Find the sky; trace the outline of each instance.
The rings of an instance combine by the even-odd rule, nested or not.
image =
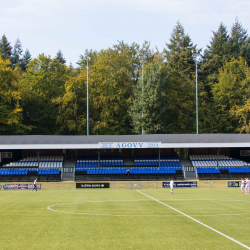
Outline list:
[[[12,47],[13,47],[18,37],[24,50],[29,49],[33,59],[42,53],[55,57],[58,51],[61,50],[68,66],[71,62],[75,67],[81,53],[83,55],[86,49],[90,49],[99,51],[111,47],[119,41],[123,41],[128,44],[135,43],[142,45],[145,40],[150,42],[152,50],[156,47],[161,52],[165,47],[178,20],[185,29],[185,33],[189,35],[193,43],[204,50],[209,43],[213,34],[212,31],[217,31],[221,22],[227,27],[229,34],[236,17],[240,21],[243,27],[250,33],[250,21],[249,23],[250,4],[250,0],[133,0],[10,0],[1,0],[0,15],[0,37],[5,34]]]

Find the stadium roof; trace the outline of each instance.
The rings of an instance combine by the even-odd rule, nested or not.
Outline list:
[[[87,136],[55,135],[20,135],[0,136],[0,149],[74,149],[88,149],[111,148],[207,148],[240,147],[250,147],[250,134],[176,134],[156,134],[152,135],[95,135]]]

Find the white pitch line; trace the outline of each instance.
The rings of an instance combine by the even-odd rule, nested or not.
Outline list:
[[[245,248],[250,250],[250,247],[249,247],[238,241],[228,236],[213,228],[201,222],[186,214],[166,204],[146,194],[138,190],[136,191],[148,197],[153,200],[162,204],[163,205],[168,207],[177,212],[194,221],[200,224],[217,233],[238,244]]]

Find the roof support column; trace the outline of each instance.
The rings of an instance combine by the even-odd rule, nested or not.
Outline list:
[[[158,154],[159,158],[159,167],[158,167],[160,170],[160,162],[161,164],[160,159],[160,155],[161,151],[159,147],[158,151],[159,149],[159,156]]]
[[[100,149],[98,149],[98,171],[100,168],[100,153],[101,155]]]
[[[217,148],[217,169],[219,166],[219,148]]]

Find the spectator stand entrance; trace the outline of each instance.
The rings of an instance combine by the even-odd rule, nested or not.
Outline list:
[[[24,136],[0,136],[0,181],[31,181],[37,177],[39,181],[92,181],[129,180],[139,181],[148,180],[191,179],[239,179],[243,177],[249,177],[250,173],[250,135],[236,134],[170,134],[172,135],[106,135],[100,136],[51,136],[36,135]]]

